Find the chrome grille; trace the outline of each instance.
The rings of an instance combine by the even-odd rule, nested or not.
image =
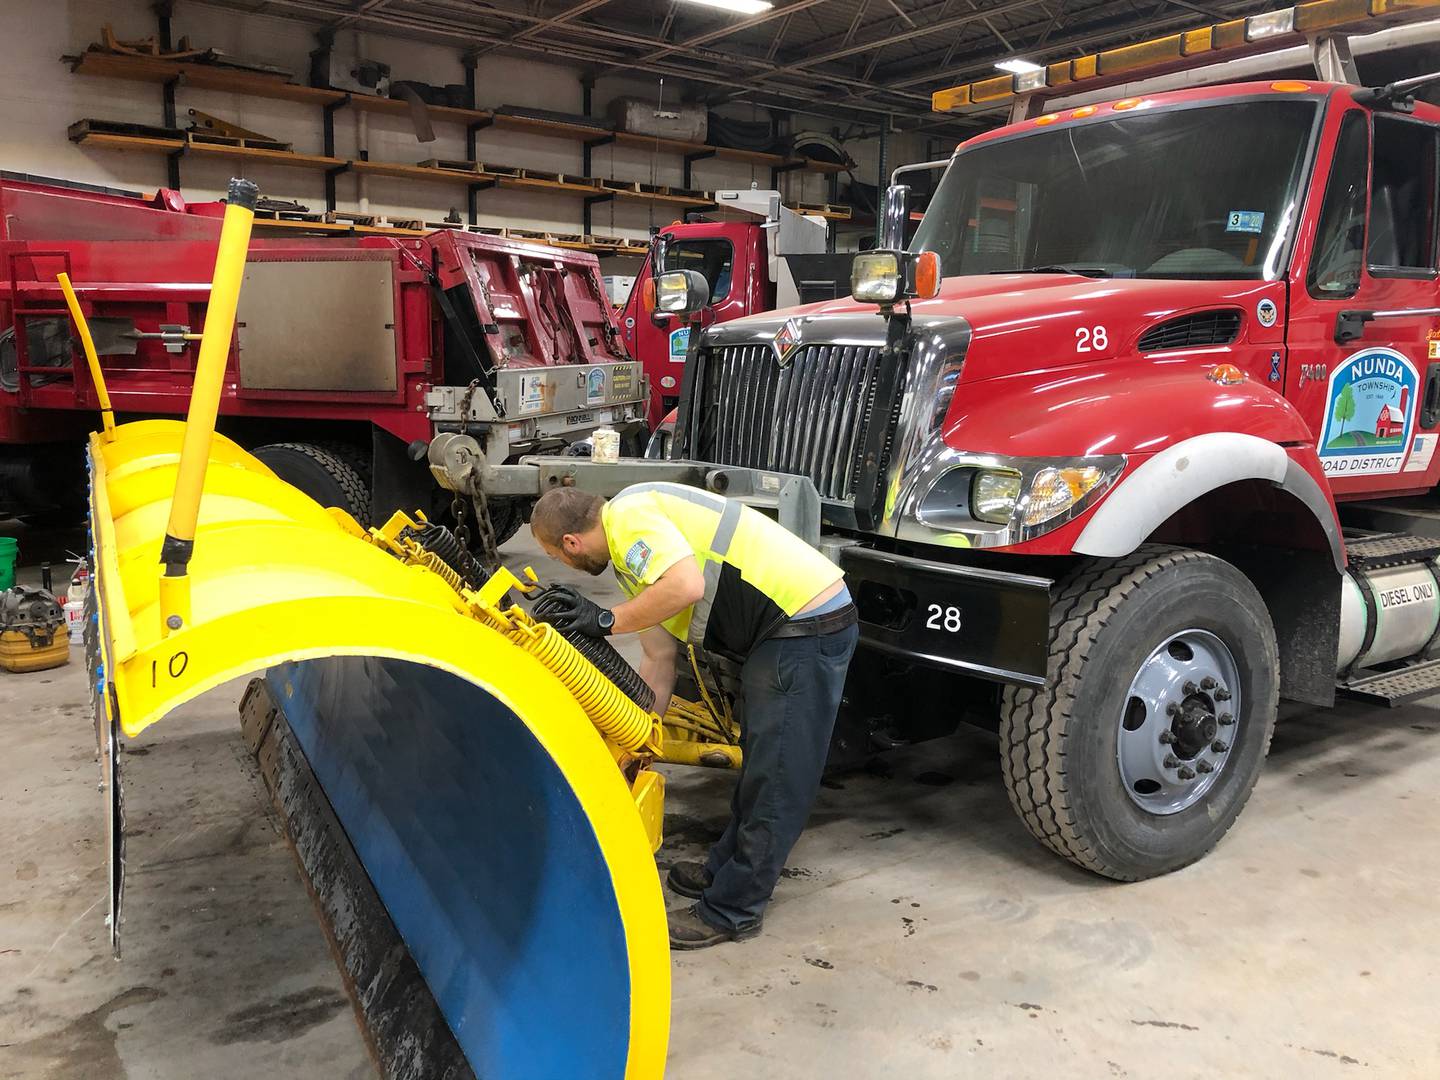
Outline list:
[[[695,433],[694,456],[713,463],[810,476],[822,498],[841,501],[852,498],[878,383],[879,346],[813,344],[801,346],[783,368],[769,344],[714,347],[706,355],[700,392],[692,423]]]

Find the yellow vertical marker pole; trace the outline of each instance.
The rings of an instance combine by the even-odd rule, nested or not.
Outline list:
[[[214,433],[258,193],[256,185],[246,180],[231,178],[183,440],[175,488],[161,554],[163,570],[159,585],[159,602],[163,634],[168,635],[191,621],[188,565],[192,555],[200,501]]]
[[[103,374],[88,323],[81,309],[78,298],[67,274],[62,272],[57,277],[71,315],[80,337],[83,350],[100,405],[103,437],[106,442],[114,442],[114,415]]]

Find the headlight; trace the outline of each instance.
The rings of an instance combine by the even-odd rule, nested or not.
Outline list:
[[[893,251],[874,251],[857,254],[852,262],[851,275],[852,296],[856,301],[879,303],[892,303],[900,297],[903,283],[900,254]]]
[[[1030,484],[1021,519],[1023,525],[1028,528],[1040,525],[1068,511],[1092,491],[1106,481],[1106,470],[1095,466],[1045,468],[1036,473]]]
[[[709,301],[709,287],[704,275],[695,270],[682,270],[663,273],[656,279],[655,294],[655,307],[662,313],[685,315],[700,311]]]
[[[984,469],[976,471],[971,489],[971,512],[976,519],[997,524],[1004,524],[1009,522],[1022,492],[1022,477],[1017,471]]]

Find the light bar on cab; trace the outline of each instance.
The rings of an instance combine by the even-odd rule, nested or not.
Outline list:
[[[932,111],[949,112],[1005,105],[1026,94],[1068,94],[1132,79],[1139,75],[1153,75],[1303,43],[1307,35],[1344,32],[1368,33],[1401,22],[1440,13],[1440,0],[1316,0],[1289,8],[1225,22],[1048,65],[1040,70],[999,76],[938,91],[932,95]]]

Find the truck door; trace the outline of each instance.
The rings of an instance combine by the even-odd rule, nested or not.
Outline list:
[[[685,226],[686,236],[665,232],[662,272],[689,269],[701,271],[710,286],[710,310],[706,313],[705,324],[726,321],[749,313],[747,252],[737,252],[731,235],[691,235],[702,230],[733,231],[734,226]],[[640,301],[646,277],[652,272],[651,263],[648,259],[624,309],[622,322],[636,358],[641,361],[652,383],[651,424],[653,428],[678,401],[684,362],[688,345],[689,329],[677,318],[661,313],[646,313]]]
[[[1351,108],[1338,117],[1333,154],[1308,259],[1298,259],[1291,280],[1291,308],[1288,330],[1287,395],[1309,422],[1321,460],[1337,499],[1429,491],[1440,478],[1440,347],[1436,263],[1437,153],[1440,149],[1436,126],[1409,116]]]

